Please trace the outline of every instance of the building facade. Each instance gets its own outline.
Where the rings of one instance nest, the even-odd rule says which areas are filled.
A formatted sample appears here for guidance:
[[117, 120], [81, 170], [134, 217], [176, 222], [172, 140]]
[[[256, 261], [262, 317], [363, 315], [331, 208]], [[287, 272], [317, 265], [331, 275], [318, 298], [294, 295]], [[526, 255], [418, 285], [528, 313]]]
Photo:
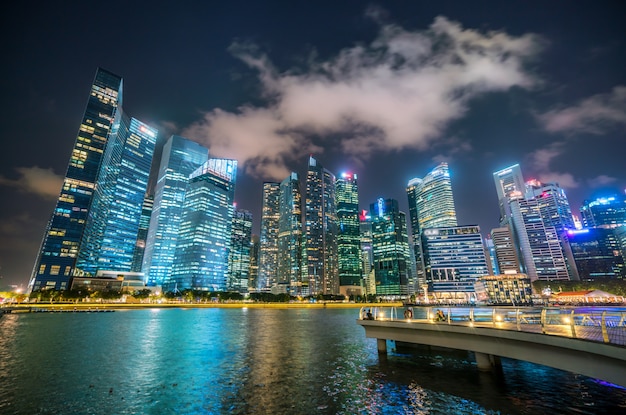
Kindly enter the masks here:
[[92, 85], [86, 107], [72, 151], [60, 194], [50, 220], [47, 225], [29, 284], [29, 291], [43, 289], [64, 290], [70, 288], [70, 281], [74, 273], [80, 244], [92, 199], [103, 155], [118, 107], [122, 105], [122, 78], [102, 68], [98, 68]]
[[277, 275], [275, 292], [287, 292], [293, 295], [301, 295], [304, 286], [308, 291], [308, 278], [303, 278], [302, 265], [302, 255], [303, 251], [302, 244], [303, 239], [302, 226], [302, 199], [298, 174], [292, 173], [280, 183], [279, 201], [277, 268]]
[[280, 215], [280, 184], [275, 182], [265, 182], [263, 185], [263, 192], [262, 211], [259, 247], [259, 269], [256, 287], [256, 291], [269, 291], [271, 287], [277, 284], [278, 250], [279, 219]]
[[360, 217], [358, 201], [358, 179], [356, 174], [344, 173], [336, 180], [336, 192], [337, 218], [338, 223], [337, 240], [339, 287], [340, 294], [349, 295], [363, 295], [363, 272], [361, 252], [360, 223]]
[[371, 216], [373, 263], [376, 287], [376, 295], [389, 296], [406, 296], [410, 295], [409, 284], [409, 264], [410, 260], [408, 238], [406, 224], [406, 215], [399, 211], [398, 202], [393, 199], [385, 199], [379, 198], [376, 203], [370, 205]]
[[425, 229], [422, 235], [422, 244], [424, 251], [426, 276], [430, 292], [440, 299], [447, 298], [469, 302], [474, 294], [474, 284], [479, 277], [490, 275], [481, 234], [478, 225]]
[[208, 148], [183, 137], [172, 135], [166, 142], [163, 148], [155, 189], [154, 201], [142, 267], [148, 286], [161, 286], [166, 276], [170, 275], [174, 259], [185, 194], [190, 175], [208, 160]]
[[75, 275], [95, 276], [99, 270], [121, 271], [130, 272], [132, 267], [143, 203], [145, 198], [158, 131], [135, 118], [126, 116], [120, 109], [116, 116], [102, 161], [101, 167], [79, 251]]
[[250, 276], [251, 253], [252, 243], [251, 239], [252, 235], [252, 213], [246, 210], [240, 210], [235, 208], [232, 221], [231, 232], [231, 242], [229, 258], [228, 280], [227, 287], [229, 291], [234, 291], [242, 293], [248, 293], [248, 288]]
[[228, 159], [210, 159], [190, 175], [184, 202], [171, 275], [164, 278], [163, 291], [178, 292], [187, 289], [206, 291], [227, 291], [228, 262], [230, 249], [237, 161]]
[[337, 220], [335, 183], [336, 177], [310, 156], [306, 179], [306, 189], [304, 205], [304, 242], [303, 271], [306, 275], [307, 284], [303, 288], [310, 294], [337, 294], [339, 290], [337, 254]]

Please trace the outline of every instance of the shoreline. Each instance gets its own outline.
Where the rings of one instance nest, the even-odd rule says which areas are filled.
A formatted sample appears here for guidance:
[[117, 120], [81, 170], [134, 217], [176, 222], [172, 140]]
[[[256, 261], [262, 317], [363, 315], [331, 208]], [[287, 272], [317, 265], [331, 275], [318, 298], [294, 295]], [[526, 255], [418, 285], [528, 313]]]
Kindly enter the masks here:
[[2, 308], [9, 309], [15, 313], [22, 313], [42, 311], [46, 310], [53, 311], [66, 311], [70, 312], [75, 310], [82, 312], [88, 311], [140, 309], [161, 309], [182, 308], [186, 309], [197, 308], [247, 308], [300, 309], [313, 309], [336, 308], [359, 309], [363, 307], [401, 307], [403, 303], [337, 303], [327, 302], [325, 303], [160, 303], [70, 303], [34, 304], [30, 303], [26, 304], [14, 304]]

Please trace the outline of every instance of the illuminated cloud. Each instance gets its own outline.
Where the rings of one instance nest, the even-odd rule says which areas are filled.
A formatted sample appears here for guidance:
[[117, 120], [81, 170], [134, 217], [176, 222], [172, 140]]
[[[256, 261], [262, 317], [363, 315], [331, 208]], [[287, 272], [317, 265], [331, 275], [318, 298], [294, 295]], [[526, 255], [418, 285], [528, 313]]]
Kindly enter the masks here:
[[582, 133], [601, 134], [605, 133], [607, 129], [619, 125], [626, 125], [626, 86], [617, 86], [610, 93], [604, 94], [599, 94], [583, 100], [578, 104], [573, 106], [552, 110], [538, 116], [545, 129], [550, 132]]
[[378, 36], [372, 43], [345, 48], [330, 60], [319, 62], [310, 62], [304, 67], [280, 73], [270, 61], [253, 46], [235, 44], [230, 50], [251, 68], [257, 70], [267, 106], [263, 108], [244, 106], [235, 113], [215, 109], [180, 134], [208, 145], [212, 155], [237, 158], [248, 173], [266, 178], [283, 179], [288, 171], [285, 163], [301, 158], [304, 154], [321, 151], [310, 137], [316, 137], [319, 145], [330, 144], [363, 162], [376, 151], [394, 151], [406, 149], [426, 150], [441, 137], [449, 123], [465, 114], [470, 99], [485, 93], [507, 90], [512, 87], [532, 88], [540, 81], [524, 69], [524, 62], [535, 57], [541, 48], [542, 40], [532, 33], [517, 37], [501, 32], [482, 33], [462, 26], [443, 17], [437, 17], [428, 30], [411, 32], [396, 25], [382, 25]]
[[589, 180], [588, 181], [589, 186], [593, 188], [603, 187], [609, 185], [615, 184], [618, 180], [617, 178], [605, 175], [600, 175], [596, 177]]
[[571, 173], [552, 171], [551, 166], [552, 160], [562, 155], [566, 147], [565, 142], [556, 142], [544, 148], [537, 150], [529, 155], [531, 167], [537, 177], [540, 181], [545, 183], [552, 182], [558, 183], [562, 187], [568, 189], [576, 188], [580, 185]]
[[63, 177], [58, 175], [51, 169], [43, 169], [35, 166], [33, 167], [20, 167], [15, 169], [19, 174], [18, 179], [9, 179], [0, 175], [0, 185], [13, 187], [22, 192], [35, 194], [46, 199], [53, 199], [58, 197], [63, 181]]

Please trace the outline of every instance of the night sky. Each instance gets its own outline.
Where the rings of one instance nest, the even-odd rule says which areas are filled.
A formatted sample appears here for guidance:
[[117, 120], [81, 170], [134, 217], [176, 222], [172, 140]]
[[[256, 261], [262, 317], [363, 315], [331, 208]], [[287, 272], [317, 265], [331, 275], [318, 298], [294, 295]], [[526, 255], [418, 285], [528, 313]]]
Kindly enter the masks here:
[[498, 224], [499, 214], [492, 172], [519, 162], [526, 179], [555, 181], [565, 188], [575, 214], [584, 200], [608, 189], [623, 192], [626, 187], [626, 4], [621, 1], [279, 1], [149, 2], [139, 1], [14, 3], [2, 13], [2, 108], [0, 166], [0, 289], [14, 283], [26, 287], [46, 225], [56, 201], [97, 67], [102, 67], [124, 77], [123, 108], [130, 115], [159, 129], [161, 145], [173, 132], [207, 145], [212, 156], [238, 159], [237, 207], [252, 211], [259, 230], [262, 181], [283, 180], [291, 170], [305, 175], [309, 154], [337, 175], [344, 171], [358, 173], [361, 207], [367, 209], [378, 197], [395, 198], [408, 214], [405, 187], [412, 177], [423, 177], [441, 161], [449, 162], [459, 225], [479, 224], [484, 236]]

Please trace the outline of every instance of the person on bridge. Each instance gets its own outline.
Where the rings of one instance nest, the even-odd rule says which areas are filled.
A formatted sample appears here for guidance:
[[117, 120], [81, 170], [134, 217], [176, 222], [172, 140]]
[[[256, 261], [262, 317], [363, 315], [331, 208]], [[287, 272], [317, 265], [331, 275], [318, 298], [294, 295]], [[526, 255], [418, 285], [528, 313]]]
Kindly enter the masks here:
[[444, 314], [441, 310], [437, 310], [436, 315], [436, 321], [445, 321], [446, 319]]

